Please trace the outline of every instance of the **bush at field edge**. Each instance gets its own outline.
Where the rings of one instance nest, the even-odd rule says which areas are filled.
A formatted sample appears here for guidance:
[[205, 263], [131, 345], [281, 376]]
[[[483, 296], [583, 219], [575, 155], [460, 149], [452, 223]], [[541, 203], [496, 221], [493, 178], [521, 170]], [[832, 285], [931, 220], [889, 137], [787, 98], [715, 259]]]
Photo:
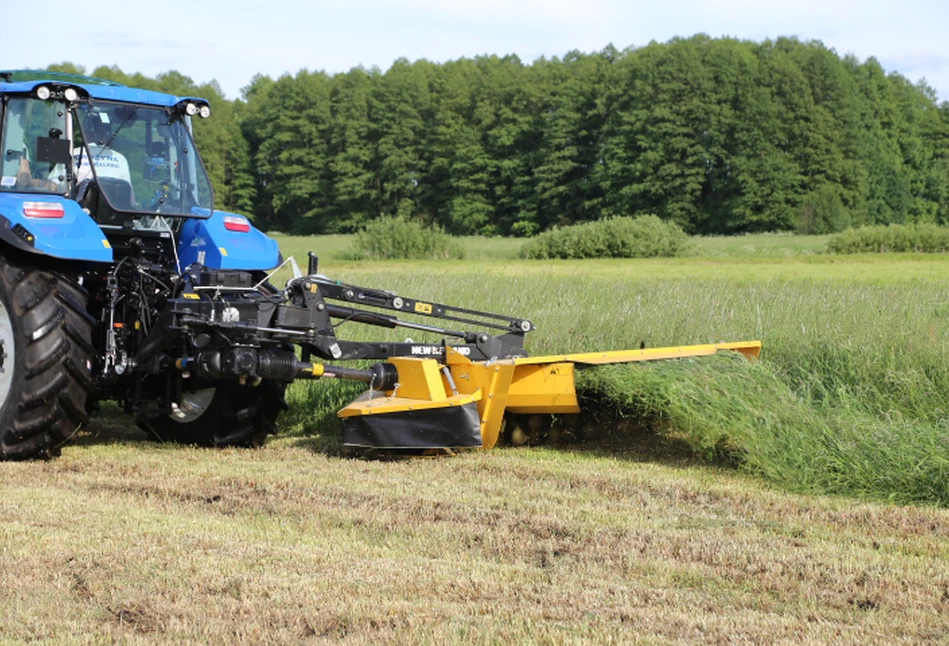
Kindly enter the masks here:
[[358, 256], [375, 259], [464, 259], [464, 248], [462, 243], [445, 232], [436, 225], [426, 227], [416, 221], [396, 216], [384, 216], [370, 222], [361, 230], [355, 234], [353, 245]]
[[635, 258], [658, 257], [674, 257], [682, 254], [689, 240], [687, 234], [675, 223], [663, 221], [653, 214], [634, 217], [616, 217], [551, 229], [528, 240], [521, 248], [521, 257], [531, 259]]
[[892, 224], [863, 227], [842, 232], [831, 238], [828, 243], [828, 250], [833, 253], [844, 254], [860, 253], [913, 252], [932, 253], [949, 251], [949, 228], [933, 224]]

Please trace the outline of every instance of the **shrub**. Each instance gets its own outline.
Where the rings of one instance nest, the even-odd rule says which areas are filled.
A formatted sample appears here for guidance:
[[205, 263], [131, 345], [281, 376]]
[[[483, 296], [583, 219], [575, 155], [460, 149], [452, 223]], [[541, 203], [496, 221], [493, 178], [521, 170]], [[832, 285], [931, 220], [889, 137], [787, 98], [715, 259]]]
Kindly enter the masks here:
[[544, 259], [619, 258], [670, 257], [680, 255], [687, 245], [688, 237], [677, 224], [664, 221], [654, 215], [645, 215], [634, 218], [628, 217], [616, 217], [549, 230], [527, 241], [521, 249], [521, 256], [530, 259]]
[[849, 211], [844, 205], [837, 191], [828, 184], [807, 196], [803, 202], [797, 224], [797, 233], [807, 235], [834, 233], [848, 229], [851, 225], [851, 217]]
[[511, 227], [511, 234], [517, 237], [530, 237], [536, 235], [539, 230], [539, 226], [536, 222], [522, 220], [514, 223]]
[[361, 230], [355, 234], [354, 246], [360, 256], [377, 259], [462, 259], [464, 255], [464, 248], [461, 242], [446, 233], [439, 226], [426, 227], [415, 221], [400, 217], [384, 216], [370, 222]]
[[898, 252], [915, 252], [932, 253], [949, 251], [949, 229], [932, 224], [912, 224], [908, 225], [893, 224], [885, 226], [871, 226], [848, 230], [834, 236], [828, 243], [828, 250], [834, 253], [845, 254], [868, 252], [875, 253]]

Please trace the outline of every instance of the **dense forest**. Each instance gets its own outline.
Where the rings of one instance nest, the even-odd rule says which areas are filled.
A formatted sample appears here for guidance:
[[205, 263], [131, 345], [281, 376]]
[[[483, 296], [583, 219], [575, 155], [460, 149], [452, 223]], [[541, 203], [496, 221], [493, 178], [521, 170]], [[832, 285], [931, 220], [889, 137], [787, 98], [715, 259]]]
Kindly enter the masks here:
[[[227, 100], [216, 83], [201, 85], [174, 71], [151, 78], [126, 74], [117, 67], [99, 67], [90, 74], [131, 85], [210, 99], [214, 115], [196, 125], [196, 136], [215, 187], [217, 207], [251, 214], [260, 227], [292, 233], [351, 232], [380, 215], [404, 215], [458, 234], [530, 235], [554, 226], [624, 215], [655, 214], [693, 233], [712, 234], [785, 230], [828, 232], [864, 224], [921, 222], [949, 224], [949, 103], [938, 104], [933, 89], [884, 70], [876, 60], [842, 56], [818, 42], [785, 38], [756, 42], [698, 35], [643, 47], [582, 53], [525, 64], [515, 56], [486, 56], [443, 63], [399, 59], [385, 72], [360, 67], [335, 75], [305, 70], [276, 79], [255, 75], [238, 100]], [[49, 67], [51, 71], [86, 72], [69, 62]]]

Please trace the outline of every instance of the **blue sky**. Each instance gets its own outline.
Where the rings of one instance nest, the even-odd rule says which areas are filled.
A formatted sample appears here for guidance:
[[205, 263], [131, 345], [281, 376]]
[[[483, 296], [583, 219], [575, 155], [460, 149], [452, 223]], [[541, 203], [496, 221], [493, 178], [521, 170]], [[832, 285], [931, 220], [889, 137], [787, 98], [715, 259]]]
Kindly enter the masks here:
[[174, 69], [201, 83], [216, 79], [229, 98], [236, 98], [257, 72], [274, 77], [304, 69], [342, 72], [358, 65], [386, 69], [397, 57], [442, 61], [481, 54], [516, 54], [527, 63], [541, 56], [561, 56], [571, 50], [596, 51], [611, 43], [619, 49], [699, 33], [756, 40], [792, 34], [803, 40], [819, 40], [842, 55], [850, 52], [862, 60], [874, 55], [887, 71], [896, 71], [915, 82], [924, 77], [942, 101], [949, 101], [949, 4], [943, 0], [796, 0], [792, 2], [760, 0], [668, 0], [650, 3], [616, 0], [473, 0], [453, 2], [432, 0], [380, 1], [267, 0], [226, 2], [166, 0], [147, 3], [107, 0], [81, 3], [47, 0], [43, 2], [17, 2], [3, 8], [0, 32], [3, 68], [34, 68], [68, 60], [91, 70], [102, 63], [151, 76]]

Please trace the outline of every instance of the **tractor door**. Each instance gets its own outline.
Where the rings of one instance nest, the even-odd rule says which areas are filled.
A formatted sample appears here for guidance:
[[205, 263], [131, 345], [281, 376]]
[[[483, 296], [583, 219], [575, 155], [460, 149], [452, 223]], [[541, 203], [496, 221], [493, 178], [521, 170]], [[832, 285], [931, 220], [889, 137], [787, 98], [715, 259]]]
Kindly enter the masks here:
[[67, 164], [70, 154], [70, 143], [67, 136], [67, 116], [65, 107], [60, 102], [52, 100], [44, 101], [30, 97], [12, 97], [7, 100], [3, 111], [0, 171], [0, 190], [12, 192], [28, 192], [66, 194], [67, 188]]

